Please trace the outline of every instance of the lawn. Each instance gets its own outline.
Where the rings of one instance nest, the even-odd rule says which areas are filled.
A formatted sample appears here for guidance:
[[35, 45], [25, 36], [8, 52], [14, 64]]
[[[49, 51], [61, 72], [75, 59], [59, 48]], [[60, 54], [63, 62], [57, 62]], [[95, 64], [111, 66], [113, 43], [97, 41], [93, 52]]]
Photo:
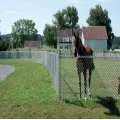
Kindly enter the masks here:
[[[120, 114], [119, 110], [120, 106], [120, 102], [117, 100], [110, 98], [100, 97], [94, 101], [93, 100], [83, 101], [69, 102], [71, 101], [58, 101], [57, 98], [56, 93], [53, 86], [52, 80], [48, 71], [43, 65], [36, 63], [20, 60], [0, 60], [0, 64], [3, 64], [14, 65], [16, 69], [16, 71], [10, 75], [8, 77], [5, 81], [1, 82], [0, 83], [0, 118], [25, 118], [23, 119], [28, 118], [28, 119], [33, 118], [62, 118], [62, 119], [67, 118], [72, 118], [76, 119], [83, 118], [120, 118]], [[73, 71], [74, 68], [71, 67], [71, 71]], [[75, 80], [74, 76], [70, 76]], [[113, 104], [110, 107], [109, 104]], [[76, 75], [75, 70], [74, 72]]]

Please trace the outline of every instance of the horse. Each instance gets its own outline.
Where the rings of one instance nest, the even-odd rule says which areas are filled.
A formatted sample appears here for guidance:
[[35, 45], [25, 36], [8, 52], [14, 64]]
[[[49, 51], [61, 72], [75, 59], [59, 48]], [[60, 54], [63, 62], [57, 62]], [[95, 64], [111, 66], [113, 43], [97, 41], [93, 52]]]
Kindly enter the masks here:
[[[74, 39], [75, 37], [74, 42], [74, 49], [75, 47], [74, 52], [74, 57], [78, 58], [76, 60], [77, 71], [79, 79], [80, 96], [80, 100], [82, 98], [82, 94], [81, 87], [82, 86], [81, 83], [81, 73], [83, 73], [84, 79], [84, 97], [86, 101], [87, 95], [90, 97], [91, 97], [90, 86], [91, 88], [91, 80], [92, 72], [95, 68], [95, 67], [92, 56], [93, 56], [93, 50], [87, 46], [84, 46], [82, 43], [82, 41], [80, 37], [79, 38], [79, 33], [76, 34], [74, 31]], [[89, 76], [88, 81], [89, 85], [88, 88], [88, 92], [87, 89], [87, 69], [89, 72]]]

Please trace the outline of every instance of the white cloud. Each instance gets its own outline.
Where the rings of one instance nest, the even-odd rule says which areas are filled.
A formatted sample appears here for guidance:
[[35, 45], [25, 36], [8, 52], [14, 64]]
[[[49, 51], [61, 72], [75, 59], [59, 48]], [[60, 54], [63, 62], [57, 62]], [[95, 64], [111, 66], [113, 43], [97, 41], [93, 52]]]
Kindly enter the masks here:
[[68, 2], [75, 3], [79, 2], [81, 0], [68, 0]]

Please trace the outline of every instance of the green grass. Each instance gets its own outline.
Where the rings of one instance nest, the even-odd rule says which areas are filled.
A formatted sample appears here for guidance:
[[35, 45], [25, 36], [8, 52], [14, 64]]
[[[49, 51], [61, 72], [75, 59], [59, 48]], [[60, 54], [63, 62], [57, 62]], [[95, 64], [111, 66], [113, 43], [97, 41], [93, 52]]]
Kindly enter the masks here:
[[[5, 64], [14, 65], [16, 69], [16, 71], [11, 75], [5, 81], [0, 83], [0, 95], [2, 95], [0, 104], [1, 103], [3, 103], [7, 105], [7, 104], [11, 103], [15, 104], [14, 103], [20, 102], [22, 101], [24, 103], [32, 102], [36, 102], [40, 101], [43, 102], [47, 102], [56, 101], [55, 91], [53, 87], [51, 78], [48, 72], [44, 66], [34, 63], [17, 60], [16, 61], [12, 60], [3, 60], [5, 61], [0, 61], [0, 64]], [[41, 88], [43, 89], [40, 89]]]
[[[116, 99], [120, 99], [120, 96], [118, 96], [118, 76], [120, 76], [120, 62], [119, 60], [105, 59], [96, 59], [98, 58], [94, 59], [95, 67], [95, 69], [92, 74], [92, 82], [91, 91], [92, 95], [94, 98], [99, 96], [106, 97], [112, 97]], [[76, 63], [75, 59], [73, 58], [64, 58], [62, 59], [61, 60], [61, 77], [62, 89], [61, 87], [62, 94], [62, 98], [64, 99], [68, 99], [74, 101], [78, 100], [79, 98], [79, 85], [78, 80], [79, 80], [77, 72]], [[82, 77], [82, 92], [84, 92], [84, 91], [83, 74]], [[88, 78], [88, 75], [87, 76]]]
[[[48, 71], [43, 65], [36, 63], [20, 60], [0, 60], [0, 64], [3, 64], [14, 65], [16, 69], [12, 74], [8, 76], [6, 80], [2, 82], [0, 82], [0, 118], [30, 118], [60, 118], [65, 119], [63, 118], [68, 118], [68, 119], [72, 118], [76, 119], [83, 118], [120, 118], [120, 113], [118, 108], [120, 108], [120, 102], [115, 100], [111, 98], [107, 98], [99, 97], [99, 98], [95, 100], [81, 101], [72, 102], [65, 100], [67, 101], [60, 101], [58, 102], [56, 94], [53, 85], [52, 80]], [[75, 80], [74, 76], [70, 76]], [[113, 105], [109, 107], [109, 104]], [[72, 61], [70, 62], [74, 65]], [[67, 72], [66, 70], [66, 74], [68, 74]], [[72, 71], [71, 69], [69, 72]]]

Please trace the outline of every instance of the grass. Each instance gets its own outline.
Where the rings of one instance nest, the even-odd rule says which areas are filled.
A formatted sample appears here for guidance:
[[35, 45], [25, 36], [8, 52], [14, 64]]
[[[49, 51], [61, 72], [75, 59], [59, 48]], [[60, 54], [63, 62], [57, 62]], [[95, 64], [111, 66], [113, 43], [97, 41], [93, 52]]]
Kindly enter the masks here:
[[[52, 118], [58, 118], [57, 119], [61, 118], [63, 119], [68, 118], [68, 119], [72, 118], [76, 119], [83, 118], [120, 118], [120, 113], [118, 108], [120, 108], [120, 102], [115, 100], [111, 98], [98, 97], [96, 100], [82, 101], [71, 102], [66, 100], [67, 101], [60, 101], [58, 102], [56, 94], [53, 85], [52, 80], [48, 71], [43, 65], [26, 61], [20, 60], [0, 60], [0, 64], [3, 64], [14, 65], [16, 69], [15, 72], [8, 76], [6, 80], [2, 82], [0, 82], [0, 118], [6, 118], [10, 119], [15, 118], [22, 118], [26, 119], [37, 118]], [[72, 75], [71, 77], [75, 80], [75, 79]], [[109, 104], [113, 105], [109, 107]], [[66, 70], [66, 74], [68, 74], [67, 72]]]
[[[98, 96], [107, 97], [112, 97], [116, 99], [119, 99], [120, 97], [118, 94], [118, 76], [120, 76], [120, 62], [119, 60], [105, 59], [96, 59], [98, 58], [94, 59], [95, 67], [96, 67], [92, 74], [92, 84], [91, 89], [92, 95], [94, 98]], [[78, 100], [79, 98], [79, 85], [78, 81], [79, 79], [77, 74], [76, 63], [75, 59], [73, 58], [64, 58], [62, 59], [61, 60], [61, 77], [62, 89], [61, 87], [62, 94], [62, 98], [64, 99], [68, 99], [74, 101]], [[83, 80], [83, 74], [82, 77], [82, 86], [84, 86]], [[84, 92], [84, 87], [82, 88], [82, 92]]]

